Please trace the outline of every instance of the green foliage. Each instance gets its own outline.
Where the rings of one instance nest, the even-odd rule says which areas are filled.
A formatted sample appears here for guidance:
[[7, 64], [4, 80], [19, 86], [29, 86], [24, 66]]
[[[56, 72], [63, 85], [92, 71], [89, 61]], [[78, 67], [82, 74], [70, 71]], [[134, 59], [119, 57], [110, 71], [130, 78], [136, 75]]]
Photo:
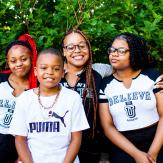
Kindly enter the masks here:
[[27, 32], [33, 36], [36, 42], [38, 50], [39, 51], [44, 48], [53, 47], [61, 48], [61, 44], [64, 33], [69, 29], [78, 27], [84, 31], [88, 35], [92, 45], [94, 62], [107, 62], [106, 48], [109, 41], [114, 35], [123, 32], [132, 32], [136, 34], [139, 34], [146, 38], [150, 46], [152, 55], [160, 62], [159, 68], [163, 71], [163, 66], [160, 64], [163, 63], [163, 17], [162, 19], [163, 11], [163, 0], [157, 0], [153, 1], [149, 0], [127, 0], [123, 1], [115, 0], [44, 0], [0, 0], [0, 45], [0, 67], [4, 67], [4, 60], [5, 56], [4, 51], [8, 43], [15, 39], [21, 34]]

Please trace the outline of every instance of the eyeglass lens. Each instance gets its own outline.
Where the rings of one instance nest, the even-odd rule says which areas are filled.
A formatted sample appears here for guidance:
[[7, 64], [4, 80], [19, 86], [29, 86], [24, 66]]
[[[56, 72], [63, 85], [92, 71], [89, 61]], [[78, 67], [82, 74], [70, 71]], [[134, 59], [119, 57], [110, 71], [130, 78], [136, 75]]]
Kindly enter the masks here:
[[120, 55], [123, 55], [128, 51], [130, 50], [122, 47], [118, 48], [109, 47], [111, 48], [108, 48], [108, 54], [111, 54], [116, 52]]
[[70, 44], [66, 46], [65, 47], [67, 51], [71, 52], [75, 51], [76, 47], [77, 48], [82, 51], [83, 49], [84, 51], [87, 47], [87, 43], [85, 42], [81, 42], [81, 43], [74, 45], [76, 44]]

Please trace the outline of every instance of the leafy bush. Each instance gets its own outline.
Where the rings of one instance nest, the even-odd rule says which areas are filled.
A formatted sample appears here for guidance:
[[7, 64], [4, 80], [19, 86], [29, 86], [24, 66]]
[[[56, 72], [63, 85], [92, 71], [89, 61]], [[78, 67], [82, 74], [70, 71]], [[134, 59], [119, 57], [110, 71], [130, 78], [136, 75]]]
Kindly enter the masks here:
[[108, 62], [106, 51], [106, 46], [109, 40], [116, 34], [126, 31], [141, 35], [147, 39], [151, 50], [151, 54], [155, 57], [160, 64], [158, 67], [163, 73], [163, 32], [162, 27], [163, 23], [162, 19], [163, 5], [163, 0], [157, 0], [153, 1], [149, 0], [127, 0], [123, 1], [115, 0], [67, 0], [11, 0], [6, 1], [0, 0], [0, 20], [1, 18], [0, 27], [0, 54], [1, 52], [0, 61], [0, 67], [3, 68], [5, 64], [5, 57], [4, 50], [8, 43], [17, 38], [21, 34], [27, 32], [33, 36], [36, 42], [38, 50], [49, 47], [54, 47], [61, 48], [61, 43], [64, 33], [69, 29], [73, 27], [78, 27], [84, 31], [88, 35], [92, 45], [94, 62]]

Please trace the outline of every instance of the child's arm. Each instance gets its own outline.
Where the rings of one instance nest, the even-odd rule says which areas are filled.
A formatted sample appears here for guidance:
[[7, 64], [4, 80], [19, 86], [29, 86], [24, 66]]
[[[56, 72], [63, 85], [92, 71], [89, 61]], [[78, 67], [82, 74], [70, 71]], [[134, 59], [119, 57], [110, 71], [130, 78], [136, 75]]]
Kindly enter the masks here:
[[16, 136], [15, 139], [16, 147], [20, 160], [24, 163], [33, 163], [31, 154], [28, 147], [27, 142], [27, 138], [23, 136]]
[[157, 107], [158, 112], [160, 117], [156, 132], [154, 139], [152, 143], [148, 152], [151, 157], [152, 157], [155, 161], [160, 150], [163, 145], [163, 104], [162, 100], [163, 98], [163, 94], [159, 92], [154, 95], [156, 95]]
[[76, 131], [78, 132], [72, 132], [71, 135], [71, 139], [70, 144], [67, 151], [64, 161], [64, 163], [73, 163], [73, 162], [75, 159], [77, 155], [80, 148], [82, 136], [82, 132], [80, 131]]
[[[105, 135], [117, 146], [123, 150], [123, 151], [127, 153], [134, 159], [136, 163], [150, 163], [150, 162], [147, 157], [147, 153], [144, 152], [140, 150], [133, 144], [124, 136], [118, 131], [114, 125], [112, 117], [109, 111], [109, 108], [108, 103], [100, 103], [99, 106], [99, 113], [102, 127], [103, 127]], [[151, 163], [153, 163], [152, 161]]]

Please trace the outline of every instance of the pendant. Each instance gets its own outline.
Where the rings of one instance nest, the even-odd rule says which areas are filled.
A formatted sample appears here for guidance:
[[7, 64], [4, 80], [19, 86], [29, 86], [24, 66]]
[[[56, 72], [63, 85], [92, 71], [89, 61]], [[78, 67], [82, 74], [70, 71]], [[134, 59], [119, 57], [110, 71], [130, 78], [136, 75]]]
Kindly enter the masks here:
[[51, 118], [51, 113], [53, 109], [51, 110], [52, 109], [48, 110], [50, 109], [45, 109], [41, 106], [40, 105], [41, 114], [44, 119], [48, 119]]

